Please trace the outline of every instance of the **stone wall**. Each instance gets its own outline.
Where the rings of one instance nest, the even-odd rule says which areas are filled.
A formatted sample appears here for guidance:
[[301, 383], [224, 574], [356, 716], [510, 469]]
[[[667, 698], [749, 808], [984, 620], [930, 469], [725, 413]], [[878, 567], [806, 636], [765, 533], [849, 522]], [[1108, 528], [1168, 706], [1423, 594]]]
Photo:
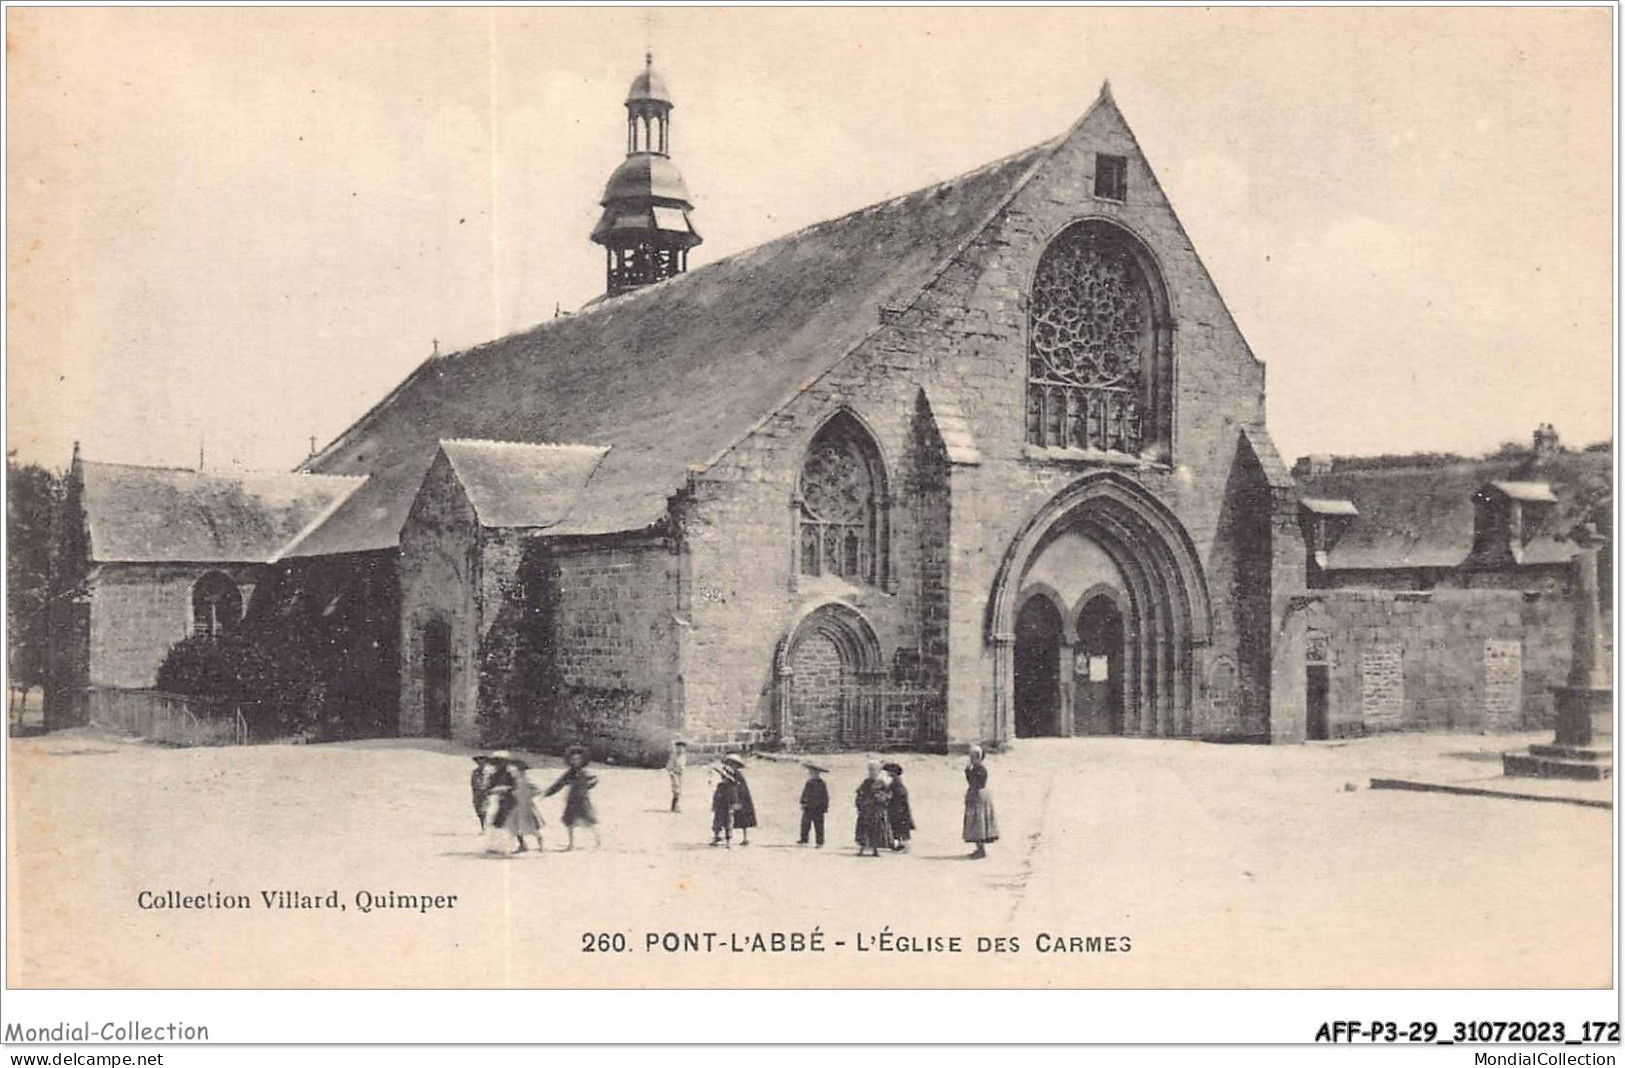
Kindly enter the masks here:
[[[678, 673], [680, 636], [690, 625], [679, 613], [680, 556], [667, 538], [599, 538], [567, 546], [547, 544], [544, 630], [551, 635], [551, 686], [535, 728], [547, 745], [586, 743], [596, 756], [644, 764], [664, 762], [673, 737], [688, 730], [684, 723], [684, 678]], [[689, 740], [704, 745], [713, 739], [698, 736]]]
[[[1305, 665], [1312, 657], [1328, 664], [1328, 729], [1332, 738], [1411, 729], [1487, 731], [1532, 729], [1549, 724], [1549, 714], [1525, 698], [1544, 682], [1531, 677], [1531, 663], [1544, 663], [1552, 636], [1531, 625], [1525, 594], [1511, 590], [1441, 590], [1418, 592], [1344, 589], [1318, 591], [1293, 597], [1281, 630], [1282, 683], [1274, 697], [1276, 715], [1303, 722], [1306, 685]], [[1324, 647], [1311, 655], [1309, 632], [1323, 635]]]
[[125, 688], [149, 688], [154, 686], [158, 669], [171, 647], [192, 632], [191, 594], [194, 584], [209, 571], [220, 571], [238, 584], [245, 612], [251, 608], [254, 589], [264, 569], [262, 565], [110, 564], [95, 568], [89, 582], [89, 684]]

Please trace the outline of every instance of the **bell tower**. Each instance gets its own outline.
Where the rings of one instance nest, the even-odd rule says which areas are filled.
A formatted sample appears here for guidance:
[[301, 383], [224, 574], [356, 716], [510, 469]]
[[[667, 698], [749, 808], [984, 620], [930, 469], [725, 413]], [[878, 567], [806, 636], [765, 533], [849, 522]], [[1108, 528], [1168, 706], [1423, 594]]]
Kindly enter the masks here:
[[686, 271], [688, 250], [703, 241], [690, 219], [693, 206], [682, 177], [670, 159], [670, 117], [673, 105], [663, 80], [652, 68], [652, 54], [646, 54], [646, 68], [633, 81], [625, 103], [627, 114], [627, 156], [610, 177], [600, 202], [604, 210], [590, 237], [606, 249], [606, 294], [612, 297], [639, 287], [658, 282]]

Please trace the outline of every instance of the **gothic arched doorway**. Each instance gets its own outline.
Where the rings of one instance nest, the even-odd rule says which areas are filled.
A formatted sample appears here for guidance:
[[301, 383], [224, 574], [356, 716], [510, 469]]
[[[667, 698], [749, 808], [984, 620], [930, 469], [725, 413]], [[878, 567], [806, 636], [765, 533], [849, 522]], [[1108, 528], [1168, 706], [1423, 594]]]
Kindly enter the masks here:
[[436, 619], [427, 623], [422, 630], [422, 655], [424, 718], [424, 735], [431, 737], [451, 737], [451, 716], [452, 664], [450, 627], [445, 621]]
[[874, 632], [862, 615], [848, 606], [831, 602], [812, 611], [780, 645], [776, 670], [779, 701], [778, 729], [784, 741], [802, 749], [828, 749], [879, 744], [884, 740], [880, 683], [884, 678], [884, 664]]
[[1077, 639], [1073, 662], [1074, 733], [1081, 735], [1124, 734], [1123, 679], [1124, 657], [1124, 621], [1116, 600], [1106, 593], [1095, 593], [1085, 599], [1077, 619]]
[[1017, 737], [1051, 736], [1061, 734], [1060, 656], [1063, 626], [1061, 613], [1047, 596], [1035, 595], [1027, 598], [1018, 614], [1015, 631], [1014, 678], [1015, 733]]
[[[1116, 603], [1122, 648], [1119, 672], [1122, 734], [1183, 737], [1192, 734], [1195, 691], [1193, 666], [1199, 647], [1207, 645], [1211, 631], [1211, 610], [1201, 564], [1188, 533], [1169, 509], [1134, 479], [1111, 470], [1084, 476], [1049, 501], [1027, 522], [1008, 548], [994, 582], [986, 619], [993, 671], [993, 736], [1002, 740], [1019, 733], [1016, 696], [1016, 650], [1021, 644], [1017, 619], [1026, 602], [1020, 594], [1033, 563], [1058, 536], [1074, 531], [1095, 544], [1109, 557], [1123, 583], [1121, 603]], [[1103, 614], [1096, 624], [1107, 636], [1112, 633]]]

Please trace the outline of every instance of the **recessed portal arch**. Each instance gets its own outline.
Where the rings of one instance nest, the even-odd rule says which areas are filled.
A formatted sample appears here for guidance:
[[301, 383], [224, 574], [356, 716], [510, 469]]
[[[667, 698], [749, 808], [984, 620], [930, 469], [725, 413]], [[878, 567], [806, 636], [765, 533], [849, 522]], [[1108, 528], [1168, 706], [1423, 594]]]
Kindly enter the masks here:
[[827, 602], [810, 611], [780, 643], [775, 659], [778, 731], [783, 741], [804, 749], [830, 749], [878, 743], [882, 731], [880, 697], [876, 683], [885, 677], [885, 661], [873, 628], [859, 611], [841, 602]]
[[1096, 472], [1081, 478], [1048, 502], [1026, 523], [1008, 548], [995, 578], [986, 619], [986, 640], [992, 648], [994, 735], [1001, 740], [1015, 735], [1015, 658], [1024, 578], [1044, 547], [1060, 535], [1074, 530], [1100, 546], [1116, 566], [1125, 587], [1116, 602], [1123, 636], [1121, 683], [1122, 733], [1139, 735], [1182, 736], [1192, 733], [1194, 649], [1207, 644], [1211, 634], [1211, 609], [1202, 569], [1192, 541], [1176, 517], [1144, 487], [1119, 472]]

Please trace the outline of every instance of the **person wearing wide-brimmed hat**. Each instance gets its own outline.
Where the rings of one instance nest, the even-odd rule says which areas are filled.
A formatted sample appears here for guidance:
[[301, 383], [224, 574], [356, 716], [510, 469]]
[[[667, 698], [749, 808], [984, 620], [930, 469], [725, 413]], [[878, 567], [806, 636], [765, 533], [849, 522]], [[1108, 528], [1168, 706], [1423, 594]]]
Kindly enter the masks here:
[[722, 845], [731, 849], [733, 823], [738, 801], [738, 782], [731, 764], [722, 760], [712, 768], [718, 778], [712, 794], [713, 836], [710, 846]]
[[566, 750], [567, 769], [545, 792], [544, 796], [550, 796], [562, 789], [567, 789], [562, 821], [566, 826], [568, 838], [567, 851], [574, 848], [575, 827], [584, 826], [592, 830], [595, 848], [602, 843], [597, 828], [597, 816], [589, 793], [597, 784], [596, 776], [587, 771], [588, 757], [585, 747], [574, 745]]
[[[484, 823], [487, 833], [487, 850], [495, 852], [526, 852], [526, 836], [535, 836], [538, 852], [542, 849], [541, 820], [535, 809], [535, 791], [526, 774], [529, 768], [528, 763], [505, 750], [500, 750], [488, 755], [485, 763], [490, 770], [486, 779], [486, 815]], [[512, 843], [514, 847], [510, 850], [498, 849], [499, 844]]]
[[986, 855], [985, 844], [998, 840], [999, 834], [992, 796], [987, 788], [988, 772], [984, 762], [984, 753], [980, 745], [971, 745], [969, 752], [969, 763], [965, 770], [967, 785], [963, 826], [963, 840], [976, 845], [970, 859], [983, 859]]
[[883, 769], [890, 778], [888, 808], [888, 820], [892, 838], [891, 847], [894, 851], [904, 851], [907, 847], [916, 824], [913, 819], [907, 787], [902, 782], [903, 768], [896, 761], [883, 764]]
[[803, 765], [807, 770], [808, 776], [799, 800], [802, 812], [800, 827], [799, 844], [808, 845], [810, 831], [816, 833], [816, 847], [821, 848], [825, 845], [825, 818], [829, 805], [828, 789], [821, 776], [828, 770], [816, 764], [808, 762]]
[[871, 759], [868, 763], [866, 776], [859, 784], [855, 797], [857, 814], [855, 835], [859, 856], [868, 854], [878, 857], [880, 848], [891, 849], [893, 844], [888, 815], [889, 787], [879, 762]]
[[729, 767], [734, 781], [735, 798], [732, 814], [732, 828], [740, 831], [740, 845], [748, 846], [748, 830], [758, 825], [757, 816], [748, 782], [744, 773], [745, 761], [735, 754], [729, 754], [723, 758], [723, 763]]

